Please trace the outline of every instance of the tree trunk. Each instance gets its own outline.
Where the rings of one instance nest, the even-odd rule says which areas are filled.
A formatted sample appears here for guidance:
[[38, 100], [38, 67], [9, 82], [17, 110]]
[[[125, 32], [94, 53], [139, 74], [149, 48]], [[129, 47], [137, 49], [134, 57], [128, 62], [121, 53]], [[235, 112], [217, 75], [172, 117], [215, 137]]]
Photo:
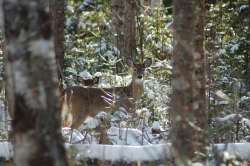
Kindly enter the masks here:
[[[246, 49], [247, 47], [247, 52], [245, 56], [246, 74], [246, 81], [247, 91], [250, 92], [250, 41], [249, 43], [250, 39], [250, 10], [248, 6], [248, 25], [247, 41], [248, 41], [247, 45]], [[250, 5], [250, 0], [248, 0], [248, 5], [249, 7]]]
[[[125, 1], [117, 0], [113, 0], [111, 1], [112, 19], [112, 30], [115, 34], [113, 40], [113, 42], [116, 47], [119, 51], [120, 54], [119, 55], [120, 58], [125, 58], [125, 52], [124, 31], [124, 15], [125, 15], [124, 11], [124, 7]], [[122, 67], [123, 60], [116, 65], [117, 72], [122, 72], [122, 71], [123, 65]]]
[[66, 157], [60, 130], [60, 117], [57, 87], [57, 80], [53, 40], [49, 14], [43, 0], [24, 0], [20, 1], [16, 0], [4, 0], [2, 5], [4, 16], [4, 24], [7, 52], [7, 75], [11, 83], [8, 88], [9, 93], [8, 100], [13, 101], [13, 108], [11, 108], [13, 115], [12, 128], [13, 126], [15, 148], [14, 155], [15, 164], [22, 166], [63, 166], [67, 165]]
[[206, 157], [206, 150], [205, 150], [207, 142], [206, 137], [206, 125], [207, 127], [206, 108], [205, 83], [205, 59], [203, 42], [204, 44], [204, 4], [203, 0], [196, 0], [192, 1], [182, 0], [174, 0], [174, 33], [175, 43], [173, 55], [173, 97], [172, 97], [174, 124], [173, 133], [172, 137], [175, 154], [177, 156], [176, 161], [176, 165], [189, 165], [188, 161], [205, 161]]
[[133, 60], [134, 62], [137, 53], [136, 50], [136, 15], [138, 3], [137, 0], [128, 0], [124, 1], [118, 0], [112, 0], [112, 22], [113, 32], [115, 32], [115, 36], [113, 41], [120, 53], [120, 56], [119, 56], [122, 60], [122, 62], [119, 62], [116, 67], [117, 67], [117, 72], [122, 72], [123, 68], [124, 70], [123, 64], [125, 63], [129, 65], [130, 65]]
[[127, 63], [130, 63], [132, 59], [134, 61], [137, 53], [136, 50], [136, 15], [137, 5], [137, 0], [126, 0], [125, 2], [124, 0], [125, 6], [124, 32], [125, 48], [125, 58]]
[[54, 41], [55, 53], [58, 70], [59, 79], [63, 79], [63, 71], [64, 53], [64, 21], [65, 23], [64, 11], [65, 1], [63, 0], [50, 0], [49, 4], [50, 8], [50, 11], [52, 19], [52, 28], [54, 36]]
[[195, 3], [195, 43], [194, 47], [195, 51], [193, 57], [194, 55], [194, 61], [195, 69], [194, 74], [196, 74], [196, 77], [198, 81], [196, 86], [199, 92], [195, 100], [198, 104], [199, 108], [198, 109], [194, 109], [195, 113], [195, 116], [197, 120], [197, 125], [201, 130], [196, 132], [198, 133], [194, 136], [196, 136], [195, 141], [197, 141], [196, 148], [197, 150], [204, 159], [206, 159], [207, 148], [208, 144], [207, 133], [207, 127], [208, 123], [207, 114], [207, 102], [208, 100], [206, 96], [206, 67], [207, 69], [206, 63], [207, 59], [205, 53], [204, 44], [205, 46], [205, 31], [204, 33], [205, 25], [205, 16], [206, 12], [205, 5], [205, 0], [196, 0]]

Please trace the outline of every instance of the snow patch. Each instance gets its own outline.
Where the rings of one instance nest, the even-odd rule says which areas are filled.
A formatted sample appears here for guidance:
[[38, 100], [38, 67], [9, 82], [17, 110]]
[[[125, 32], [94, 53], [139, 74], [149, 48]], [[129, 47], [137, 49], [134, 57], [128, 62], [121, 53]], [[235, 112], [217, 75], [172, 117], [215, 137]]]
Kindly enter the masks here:
[[86, 145], [86, 144], [71, 145], [67, 145], [68, 149], [70, 147], [74, 149], [78, 152], [78, 160], [87, 158], [104, 160], [113, 161], [125, 161], [129, 162], [138, 161], [151, 161], [165, 159], [171, 159], [172, 157], [171, 153], [170, 152], [170, 144], [147, 145], [141, 146], [136, 146], [114, 145], [108, 145], [92, 144]]
[[[65, 144], [65, 148], [71, 148], [75, 149], [78, 154], [77, 157], [78, 160], [89, 158], [92, 159], [96, 159], [112, 161], [126, 161], [130, 162], [137, 161], [151, 161], [160, 160], [173, 159], [171, 144], [167, 144], [148, 145], [138, 146], [114, 145], [87, 144]], [[212, 148], [222, 155], [226, 152], [239, 158], [245, 160], [250, 160], [250, 143], [230, 143], [228, 144], [218, 144], [212, 145]], [[0, 156], [7, 160], [13, 157], [13, 146], [8, 142], [0, 142]]]
[[241, 159], [245, 160], [249, 160], [250, 158], [250, 143], [231, 143], [227, 144], [218, 144], [214, 145], [214, 147], [216, 150], [222, 154], [223, 154], [226, 150], [228, 154], [233, 155], [240, 158]]
[[250, 120], [246, 118], [243, 118], [242, 120], [243, 124], [245, 124], [249, 129], [250, 127]]
[[102, 73], [100, 72], [96, 72], [94, 75], [94, 77], [101, 77], [102, 75]]
[[84, 71], [79, 73], [79, 75], [82, 79], [86, 80], [91, 79], [93, 79], [92, 75], [86, 70], [84, 70]]
[[78, 143], [79, 143], [85, 139], [85, 138], [81, 133], [81, 132], [75, 129], [72, 130], [72, 129], [68, 127], [64, 127], [63, 129], [62, 127], [62, 134], [66, 142], [73, 143], [71, 144]]
[[95, 118], [89, 117], [85, 120], [84, 124], [83, 129], [93, 129], [99, 126], [100, 124], [99, 120]]
[[161, 130], [161, 127], [159, 122], [158, 121], [154, 121], [152, 125], [152, 129], [159, 130]]
[[243, 117], [239, 114], [230, 114], [224, 117], [217, 117], [216, 116], [215, 121], [219, 123], [234, 122], [238, 121]]
[[145, 138], [141, 130], [130, 128], [123, 128], [111, 127], [108, 131], [108, 135], [110, 139], [113, 144], [124, 145], [146, 145], [150, 144]]
[[13, 147], [11, 143], [9, 142], [0, 142], [0, 158], [4, 158], [6, 160], [10, 160], [13, 156]]

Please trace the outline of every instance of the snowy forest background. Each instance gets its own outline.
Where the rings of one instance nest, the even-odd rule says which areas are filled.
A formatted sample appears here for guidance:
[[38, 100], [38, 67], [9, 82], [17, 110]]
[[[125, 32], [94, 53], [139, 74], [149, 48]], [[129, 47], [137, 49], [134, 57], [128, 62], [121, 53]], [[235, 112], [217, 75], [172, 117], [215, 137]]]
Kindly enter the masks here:
[[[77, 85], [86, 86], [86, 80], [99, 80], [88, 86], [103, 88], [109, 88], [128, 85], [131, 80], [131, 72], [126, 60], [130, 59], [134, 62], [141, 62], [141, 59], [152, 59], [152, 65], [147, 68], [143, 80], [144, 92], [142, 96], [135, 101], [135, 107], [133, 113], [120, 107], [108, 113], [100, 112], [94, 117], [89, 119], [77, 129], [72, 130], [68, 127], [62, 127], [63, 140], [67, 143], [67, 157], [69, 161], [64, 165], [109, 165], [113, 164], [162, 165], [193, 165], [197, 164], [210, 165], [248, 165], [250, 147], [248, 143], [250, 139], [250, 17], [250, 0], [197, 0], [191, 3], [180, 0], [173, 1], [167, 0], [136, 1], [100, 0], [78, 0], [56, 1], [52, 0], [49, 4], [52, 28], [55, 38], [55, 52], [57, 61], [54, 65], [59, 76], [60, 87], [64, 88]], [[184, 112], [183, 116], [187, 116], [186, 122], [188, 127], [179, 124], [177, 118], [182, 112], [176, 111], [178, 95], [183, 96], [178, 90], [178, 86], [186, 87], [174, 79], [179, 68], [177, 64], [193, 63], [185, 59], [179, 59], [174, 56], [188, 54], [176, 41], [184, 39], [197, 42], [195, 36], [190, 37], [189, 32], [198, 36], [203, 35], [204, 39], [194, 45], [194, 49], [205, 48], [202, 52], [206, 55], [196, 64], [205, 64], [205, 68], [197, 75], [205, 78], [204, 87], [206, 91], [202, 92], [202, 87], [199, 92], [204, 93], [204, 110], [191, 113]], [[1, 92], [0, 109], [0, 145], [4, 148], [0, 149], [0, 162], [13, 161], [6, 142], [11, 140], [10, 131], [12, 130], [10, 117], [6, 110], [10, 107], [6, 90], [10, 84], [6, 80], [8, 76], [6, 67], [8, 48], [10, 43], [6, 34], [8, 26], [4, 25], [1, 30], [0, 57], [0, 88]], [[180, 23], [183, 19], [178, 16], [177, 12], [186, 12], [187, 18], [191, 12], [192, 19]], [[192, 31], [199, 23], [200, 18], [202, 33], [197, 33]], [[173, 143], [174, 147], [183, 146], [176, 152], [172, 152], [168, 143]], [[197, 5], [202, 10], [192, 12], [188, 7]], [[115, 151], [111, 146], [98, 146], [103, 144], [113, 145], [119, 150]], [[185, 68], [181, 74], [186, 75], [190, 74]], [[100, 154], [105, 151], [110, 155], [104, 156]], [[8, 24], [5, 18], [2, 24]], [[136, 151], [128, 145], [138, 148]], [[121, 148], [123, 155], [118, 155]], [[9, 16], [4, 13], [1, 18]], [[1, 13], [8, 11], [6, 7]], [[191, 152], [195, 155], [186, 155]], [[201, 95], [198, 101], [203, 99]]]

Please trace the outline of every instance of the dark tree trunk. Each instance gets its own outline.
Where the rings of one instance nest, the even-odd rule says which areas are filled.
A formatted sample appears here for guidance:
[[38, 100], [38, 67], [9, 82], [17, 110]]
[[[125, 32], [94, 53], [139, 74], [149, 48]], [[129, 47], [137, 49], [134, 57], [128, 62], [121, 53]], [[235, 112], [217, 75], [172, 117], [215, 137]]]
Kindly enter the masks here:
[[[247, 40], [248, 41], [247, 45], [246, 49], [247, 47], [247, 52], [245, 57], [246, 71], [246, 79], [247, 91], [250, 92], [250, 41], [249, 43], [250, 39], [250, 10], [248, 6], [248, 27]], [[248, 0], [248, 5], [249, 7], [250, 5], [250, 0]]]
[[123, 68], [124, 70], [123, 64], [125, 63], [129, 65], [131, 64], [131, 61], [134, 61], [137, 53], [136, 50], [136, 15], [138, 3], [140, 1], [136, 0], [128, 0], [124, 1], [118, 0], [112, 0], [112, 28], [115, 33], [113, 43], [114, 41], [114, 44], [120, 52], [120, 56], [119, 56], [122, 60], [122, 62], [119, 62], [116, 67], [117, 67], [117, 72], [122, 72]]
[[66, 157], [60, 130], [60, 116], [57, 87], [57, 80], [54, 50], [53, 38], [49, 13], [43, 0], [11, 0], [4, 0], [2, 5], [4, 16], [4, 24], [7, 52], [7, 74], [10, 83], [7, 89], [9, 93], [8, 100], [13, 102], [13, 106], [10, 111], [12, 112], [13, 118], [12, 124], [14, 135], [15, 150], [14, 155], [15, 164], [22, 166], [63, 166], [67, 165]]
[[64, 11], [65, 1], [63, 0], [50, 0], [49, 4], [50, 8], [50, 12], [52, 17], [52, 28], [54, 36], [54, 41], [55, 53], [58, 71], [59, 79], [63, 79], [63, 71], [64, 53], [64, 24], [65, 20]]
[[[125, 1], [117, 0], [113, 0], [111, 1], [112, 19], [112, 30], [114, 33], [114, 35], [113, 42], [115, 46], [119, 51], [119, 58], [123, 59], [126, 57], [125, 54], [125, 50], [124, 33], [124, 15], [125, 15], [124, 11], [124, 7]], [[124, 60], [122, 60], [116, 64], [116, 68], [118, 73], [122, 72]]]
[[125, 2], [124, 1], [116, 0], [112, 0], [112, 4], [111, 8], [112, 12], [112, 31], [115, 33], [114, 42], [117, 48], [120, 52], [120, 56], [122, 57], [126, 56], [124, 54], [124, 33], [123, 29], [124, 25], [124, 6]]
[[137, 53], [136, 50], [136, 12], [138, 8], [137, 7], [138, 0], [126, 0], [125, 2], [124, 0], [125, 6], [125, 14], [124, 29], [125, 55], [126, 62], [130, 63], [130, 61], [135, 59]]
[[206, 138], [206, 125], [207, 127], [206, 108], [205, 83], [205, 64], [204, 45], [203, 47], [204, 39], [204, 4], [203, 0], [196, 0], [192, 1], [182, 0], [174, 0], [174, 33], [175, 43], [173, 55], [173, 97], [172, 97], [174, 125], [173, 132], [173, 144], [175, 152], [177, 165], [189, 165], [186, 161], [204, 161], [206, 158], [206, 152], [205, 150], [207, 141]]

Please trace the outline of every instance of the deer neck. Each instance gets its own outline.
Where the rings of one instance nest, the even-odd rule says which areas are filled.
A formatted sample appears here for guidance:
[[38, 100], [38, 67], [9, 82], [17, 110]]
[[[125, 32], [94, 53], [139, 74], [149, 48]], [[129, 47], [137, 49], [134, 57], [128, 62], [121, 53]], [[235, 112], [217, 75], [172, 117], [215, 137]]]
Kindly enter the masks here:
[[130, 84], [129, 85], [129, 90], [131, 94], [131, 97], [135, 99], [137, 99], [141, 97], [143, 93], [143, 81], [144, 80], [140, 79], [133, 78]]

